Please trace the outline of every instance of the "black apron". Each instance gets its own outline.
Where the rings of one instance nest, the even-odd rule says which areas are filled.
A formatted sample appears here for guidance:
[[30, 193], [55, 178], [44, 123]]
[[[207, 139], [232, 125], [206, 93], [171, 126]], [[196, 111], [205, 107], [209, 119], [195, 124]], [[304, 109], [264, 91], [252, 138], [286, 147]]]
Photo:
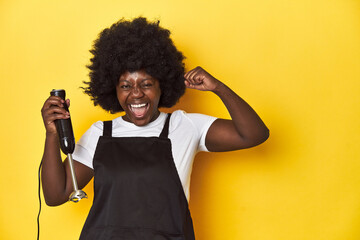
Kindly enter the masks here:
[[79, 240], [195, 240], [192, 221], [188, 207], [188, 203], [172, 156], [171, 143], [168, 134], [170, 113], [159, 137], [112, 137], [112, 121], [104, 122], [103, 136], [99, 138], [93, 161], [94, 171], [94, 201]]

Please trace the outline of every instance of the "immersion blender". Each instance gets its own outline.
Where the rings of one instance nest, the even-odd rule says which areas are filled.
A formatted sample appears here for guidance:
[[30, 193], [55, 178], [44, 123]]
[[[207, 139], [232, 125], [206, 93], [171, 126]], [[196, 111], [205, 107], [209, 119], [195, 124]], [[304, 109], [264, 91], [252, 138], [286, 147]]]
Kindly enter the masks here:
[[[72, 154], [74, 152], [75, 144], [75, 140], [72, 127], [71, 119], [69, 118], [67, 119], [59, 119], [55, 120], [56, 127], [57, 131], [59, 137], [60, 147], [63, 153], [67, 155], [70, 168], [73, 186], [74, 190], [69, 197], [69, 201], [76, 202], [80, 201], [83, 198], [87, 198], [87, 194], [83, 191], [78, 188], [75, 172], [74, 170]], [[57, 96], [65, 100], [65, 90], [62, 89], [58, 90], [53, 89], [50, 93], [51, 96]], [[63, 106], [65, 110], [69, 112], [68, 107], [66, 103], [64, 103]]]

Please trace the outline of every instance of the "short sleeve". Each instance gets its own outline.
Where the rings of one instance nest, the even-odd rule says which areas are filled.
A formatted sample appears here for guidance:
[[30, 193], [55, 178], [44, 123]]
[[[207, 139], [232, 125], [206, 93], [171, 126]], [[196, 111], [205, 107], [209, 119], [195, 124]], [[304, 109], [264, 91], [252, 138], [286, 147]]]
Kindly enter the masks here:
[[103, 127], [103, 122], [99, 121], [99, 122], [94, 123], [83, 135], [77, 143], [73, 154], [73, 159], [87, 166], [88, 167], [93, 169], [93, 159], [98, 141], [100, 136], [102, 135]]
[[206, 136], [209, 129], [212, 124], [217, 118], [212, 116], [202, 114], [194, 113], [188, 113], [187, 115], [188, 117], [192, 122], [198, 131], [199, 137], [199, 142], [198, 151], [203, 151], [207, 152], [209, 151], [206, 146], [205, 143]]

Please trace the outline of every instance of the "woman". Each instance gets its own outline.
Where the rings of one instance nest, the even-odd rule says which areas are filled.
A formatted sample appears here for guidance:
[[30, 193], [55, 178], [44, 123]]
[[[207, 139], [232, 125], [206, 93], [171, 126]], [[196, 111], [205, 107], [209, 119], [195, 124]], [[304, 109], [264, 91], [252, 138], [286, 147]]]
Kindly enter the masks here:
[[[200, 67], [184, 72], [183, 56], [172, 43], [169, 31], [160, 27], [158, 22], [152, 23], [143, 18], [137, 18], [131, 21], [121, 20], [102, 32], [91, 50], [90, 79], [84, 91], [91, 97], [95, 104], [112, 113], [124, 111], [126, 115], [107, 122], [95, 122], [76, 145], [74, 155], [74, 165], [79, 187], [83, 188], [94, 176], [94, 202], [79, 239], [195, 239], [192, 222], [188, 207], [190, 177], [194, 156], [199, 151], [211, 151], [216, 152], [236, 150], [255, 146], [265, 141], [269, 134], [266, 126], [252, 108], [227, 86]], [[71, 174], [66, 160], [62, 163], [54, 120], [69, 118], [69, 113], [62, 108], [63, 104], [69, 104], [69, 100], [64, 101], [57, 97], [53, 96], [47, 99], [42, 109], [42, 114], [46, 131], [46, 138], [42, 170], [42, 179], [44, 196], [47, 204], [53, 206], [66, 202], [72, 190]], [[186, 87], [203, 91], [211, 91], [220, 97], [231, 116], [231, 120], [220, 119], [200, 114], [189, 114], [179, 110], [167, 115], [159, 111], [159, 107], [172, 107], [184, 93]]]

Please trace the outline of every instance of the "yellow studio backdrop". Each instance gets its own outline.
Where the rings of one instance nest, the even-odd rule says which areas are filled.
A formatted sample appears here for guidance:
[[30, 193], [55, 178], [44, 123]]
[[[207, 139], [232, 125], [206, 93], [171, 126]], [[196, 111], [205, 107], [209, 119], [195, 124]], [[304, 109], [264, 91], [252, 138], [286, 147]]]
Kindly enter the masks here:
[[[52, 88], [65, 88], [71, 101], [70, 111], [77, 141], [93, 122], [115, 117], [94, 106], [87, 95], [83, 94], [79, 87], [88, 79], [86, 66], [89, 62], [89, 50], [98, 33], [122, 17], [130, 18], [141, 15], [151, 19], [160, 19], [162, 26], [171, 30], [173, 39], [179, 49], [187, 56], [186, 65], [188, 70], [199, 65], [228, 85], [248, 102], [259, 114], [270, 129], [270, 140], [255, 148], [227, 153], [201, 153], [196, 158], [193, 171], [190, 203], [197, 239], [202, 240], [360, 240], [360, 123], [360, 0], [295, 0], [155, 1], [71, 1], [1, 0], [0, 5], [0, 24], [1, 136], [0, 140], [1, 156], [0, 240], [36, 239], [36, 218], [38, 210], [37, 187], [37, 173], [44, 145], [45, 131], [39, 111]], [[79, 203], [67, 203], [58, 207], [43, 206], [41, 218], [41, 240], [77, 239], [92, 202], [92, 181], [85, 189], [90, 198]], [[214, 94], [188, 90], [176, 108], [227, 118], [228, 114], [221, 102]]]

